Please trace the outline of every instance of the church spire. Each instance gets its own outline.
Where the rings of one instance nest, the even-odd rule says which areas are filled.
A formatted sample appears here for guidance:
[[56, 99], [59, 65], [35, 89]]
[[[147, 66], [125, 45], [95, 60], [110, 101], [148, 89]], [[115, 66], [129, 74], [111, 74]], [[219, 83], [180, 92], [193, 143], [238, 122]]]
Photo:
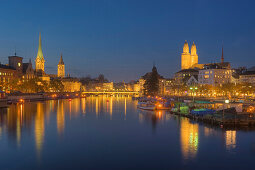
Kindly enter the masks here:
[[62, 52], [61, 55], [60, 59], [59, 64], [63, 64], [62, 65], [64, 64], [62, 56]]
[[41, 32], [39, 35], [39, 43], [37, 56], [35, 61], [36, 71], [44, 72], [44, 64], [45, 62], [42, 51], [41, 34]]
[[65, 66], [63, 60], [62, 54], [61, 52], [60, 62], [59, 60], [58, 69], [58, 77], [63, 77], [61, 78], [65, 77]]
[[221, 63], [224, 63], [224, 59], [223, 50], [223, 44], [222, 46], [222, 54], [221, 59]]
[[43, 59], [42, 45], [41, 40], [41, 33], [39, 33], [39, 44], [37, 56], [38, 58]]

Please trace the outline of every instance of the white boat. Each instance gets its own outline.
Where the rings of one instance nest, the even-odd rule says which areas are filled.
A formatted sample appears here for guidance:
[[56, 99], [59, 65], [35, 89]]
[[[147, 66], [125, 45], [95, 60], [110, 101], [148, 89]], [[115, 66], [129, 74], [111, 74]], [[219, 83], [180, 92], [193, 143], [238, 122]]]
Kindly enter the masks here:
[[156, 108], [155, 104], [146, 102], [138, 102], [137, 108], [138, 107], [139, 109], [148, 110], [156, 110]]
[[148, 110], [152, 110], [150, 111], [157, 110], [169, 110], [172, 108], [163, 106], [163, 104], [161, 103], [144, 102], [138, 102], [137, 108], [138, 107], [139, 109]]

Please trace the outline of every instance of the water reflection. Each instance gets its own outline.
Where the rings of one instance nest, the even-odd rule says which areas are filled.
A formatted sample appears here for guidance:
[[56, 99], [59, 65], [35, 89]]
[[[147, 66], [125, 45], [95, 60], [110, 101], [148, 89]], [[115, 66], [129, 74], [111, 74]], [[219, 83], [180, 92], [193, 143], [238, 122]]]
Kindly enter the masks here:
[[226, 146], [227, 149], [230, 150], [237, 148], [236, 147], [236, 131], [227, 130], [225, 134]]
[[61, 101], [58, 101], [57, 114], [57, 127], [58, 133], [59, 135], [63, 134], [65, 125], [65, 118], [64, 105], [63, 100], [59, 100]]
[[195, 158], [198, 150], [199, 138], [198, 126], [197, 124], [193, 124], [188, 120], [190, 119], [185, 118], [181, 118], [180, 129], [180, 141], [182, 154], [184, 159], [186, 159]]
[[86, 112], [86, 102], [85, 98], [82, 98], [81, 101], [82, 113], [85, 114]]
[[40, 155], [42, 148], [42, 147], [44, 140], [44, 129], [45, 131], [44, 124], [44, 110], [43, 105], [40, 101], [38, 104], [37, 102], [37, 111], [35, 119], [35, 126], [34, 130], [35, 136], [35, 140], [36, 148], [38, 155]]
[[159, 122], [163, 123], [167, 116], [165, 115], [167, 115], [165, 111], [146, 111], [140, 110], [139, 117], [139, 122], [141, 123], [145, 122], [143, 121], [150, 122], [151, 124], [153, 129], [156, 129], [157, 125]]
[[[201, 153], [206, 150], [206, 154], [215, 156], [215, 152], [209, 146], [214, 146], [224, 154], [226, 150], [240, 149], [241, 142], [239, 142], [237, 147], [237, 131], [224, 131], [197, 124], [198, 123], [192, 123], [189, 119], [176, 117], [164, 111], [158, 111], [156, 112], [137, 110], [136, 105], [137, 101], [132, 101], [131, 97], [98, 96], [70, 100], [56, 100], [41, 102], [34, 102], [22, 104], [11, 105], [7, 112], [0, 114], [0, 147], [1, 151], [8, 150], [8, 146], [12, 147], [13, 155], [23, 155], [27, 154], [32, 155], [36, 154], [39, 159], [42, 163], [47, 161], [47, 154], [54, 155], [58, 159], [66, 160], [71, 156], [65, 157], [62, 153], [71, 153], [77, 160], [82, 159], [79, 163], [83, 164], [84, 158], [89, 158], [92, 151], [99, 155], [109, 156], [108, 148], [111, 149], [110, 153], [116, 160], [122, 156], [121, 153], [130, 152], [138, 161], [142, 155], [145, 159], [153, 157], [157, 159], [157, 153], [151, 151], [160, 151], [160, 156], [164, 156], [169, 164], [169, 160], [175, 160], [172, 162], [180, 162], [180, 160], [191, 160], [196, 161], [202, 158], [198, 157], [205, 154]], [[177, 151], [181, 153], [181, 157], [174, 153], [169, 153], [174, 151], [179, 144]], [[240, 133], [238, 142], [246, 134]], [[134, 153], [144, 153], [145, 149], [147, 152], [143, 155], [132, 154]], [[87, 152], [80, 152], [81, 148], [89, 150]], [[180, 138], [175, 138], [176, 133], [180, 133]], [[20, 152], [16, 154], [16, 147], [19, 147]], [[246, 139], [252, 142], [252, 137]], [[30, 153], [24, 153], [25, 148]], [[50, 146], [54, 146], [59, 145], [55, 148], [50, 148]], [[222, 150], [222, 146], [226, 146], [225, 150]], [[170, 169], [169, 167], [162, 169]], [[138, 162], [131, 162], [134, 164]]]

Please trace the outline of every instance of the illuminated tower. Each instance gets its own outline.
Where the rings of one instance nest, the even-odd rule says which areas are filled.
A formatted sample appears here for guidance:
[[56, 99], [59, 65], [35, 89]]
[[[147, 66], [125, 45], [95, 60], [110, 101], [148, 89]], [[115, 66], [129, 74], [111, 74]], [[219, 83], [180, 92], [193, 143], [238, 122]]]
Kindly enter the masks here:
[[190, 58], [189, 47], [187, 42], [186, 39], [183, 47], [183, 52], [181, 56], [181, 69], [186, 69], [190, 68], [191, 63]]
[[62, 54], [61, 55], [60, 60], [58, 66], [58, 77], [65, 77], [65, 66], [63, 61]]
[[45, 61], [43, 56], [41, 39], [41, 32], [39, 35], [39, 44], [37, 56], [35, 62], [36, 71], [39, 72], [44, 72], [44, 65]]
[[194, 43], [194, 41], [191, 48], [191, 53], [190, 66], [191, 68], [194, 64], [198, 64], [198, 57], [197, 53], [196, 46]]

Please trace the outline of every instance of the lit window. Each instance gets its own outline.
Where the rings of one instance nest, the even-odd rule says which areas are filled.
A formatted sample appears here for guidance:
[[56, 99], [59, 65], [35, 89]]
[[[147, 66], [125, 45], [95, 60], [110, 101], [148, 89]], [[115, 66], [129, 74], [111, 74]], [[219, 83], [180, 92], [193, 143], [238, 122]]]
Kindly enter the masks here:
[[18, 63], [19, 68], [21, 65], [21, 63]]
[[205, 79], [209, 78], [209, 75], [205, 75], [204, 77]]

